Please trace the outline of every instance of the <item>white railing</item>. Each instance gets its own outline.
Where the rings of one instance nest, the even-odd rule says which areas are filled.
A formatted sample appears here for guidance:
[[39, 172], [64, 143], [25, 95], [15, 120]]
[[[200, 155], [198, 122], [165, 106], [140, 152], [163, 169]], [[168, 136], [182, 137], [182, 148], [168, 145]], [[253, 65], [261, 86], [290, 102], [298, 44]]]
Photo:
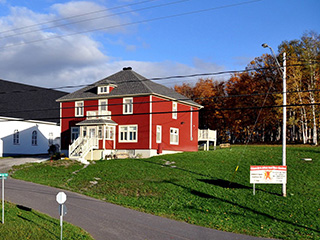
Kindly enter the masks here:
[[198, 141], [206, 141], [206, 143], [204, 149], [208, 151], [209, 149], [210, 141], [213, 141], [214, 143], [214, 150], [216, 149], [217, 135], [217, 131], [215, 130], [206, 129], [204, 130], [198, 129]]
[[83, 158], [88, 154], [90, 150], [97, 148], [98, 148], [98, 142], [99, 144], [98, 138], [86, 138], [78, 137], [76, 141], [72, 144], [69, 147], [69, 156], [70, 158], [74, 157], [79, 158]]
[[216, 130], [212, 130], [208, 129], [203, 130], [199, 129], [198, 132], [198, 141], [208, 141], [206, 140], [212, 141], [216, 141], [216, 134], [217, 136]]
[[82, 150], [81, 152], [81, 156], [79, 157], [84, 158], [90, 151], [90, 150], [98, 148], [98, 138], [90, 138], [85, 140], [87, 141], [83, 144], [82, 143], [81, 150]]
[[78, 137], [70, 146], [69, 144], [69, 156], [74, 155], [74, 153], [79, 146], [80, 146], [82, 141], [83, 141], [83, 138], [82, 137]]
[[111, 120], [111, 111], [103, 110], [101, 111], [87, 111], [86, 116], [87, 114], [87, 119], [100, 119], [98, 118], [104, 119]]

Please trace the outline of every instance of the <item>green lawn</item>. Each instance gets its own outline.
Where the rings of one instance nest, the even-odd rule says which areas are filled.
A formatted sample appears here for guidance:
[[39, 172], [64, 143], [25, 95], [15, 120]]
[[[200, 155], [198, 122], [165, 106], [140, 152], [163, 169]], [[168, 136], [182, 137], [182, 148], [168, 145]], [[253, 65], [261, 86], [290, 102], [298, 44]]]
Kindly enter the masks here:
[[[17, 206], [13, 204], [5, 202], [5, 220], [4, 224], [0, 224], [0, 233], [1, 239], [11, 240], [32, 239], [36, 240], [43, 239], [60, 239], [60, 224], [59, 220], [54, 219], [44, 214], [39, 213], [35, 211], [22, 206]], [[64, 221], [63, 230], [63, 239], [85, 240], [93, 240], [93, 238], [87, 233], [81, 229], [65, 222]]]
[[[320, 147], [287, 147], [288, 180], [287, 189], [288, 197], [282, 197], [281, 193], [282, 185], [256, 185], [256, 195], [253, 197], [252, 186], [249, 182], [250, 165], [281, 165], [282, 159], [282, 148], [275, 146], [236, 146], [231, 149], [219, 149], [215, 151], [186, 153], [159, 156], [148, 159], [134, 159], [103, 161], [98, 161], [75, 173], [73, 172], [82, 168], [81, 164], [71, 161], [60, 161], [30, 164], [17, 168], [13, 173], [13, 177], [61, 188], [67, 189], [138, 210], [211, 228], [250, 235], [283, 239], [320, 239], [320, 180], [319, 176], [320, 168]], [[306, 157], [314, 159], [310, 162], [302, 161]], [[240, 169], [234, 173], [238, 164]]]

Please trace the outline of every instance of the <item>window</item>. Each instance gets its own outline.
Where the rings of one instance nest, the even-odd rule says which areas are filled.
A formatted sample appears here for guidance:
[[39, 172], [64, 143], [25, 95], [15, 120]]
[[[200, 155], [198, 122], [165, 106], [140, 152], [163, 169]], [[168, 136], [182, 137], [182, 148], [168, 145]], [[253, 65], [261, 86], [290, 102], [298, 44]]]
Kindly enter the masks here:
[[82, 101], [79, 101], [75, 102], [75, 115], [76, 117], [80, 117], [84, 116], [84, 102]]
[[53, 143], [53, 134], [51, 131], [49, 134], [49, 145], [52, 145]]
[[84, 126], [82, 131], [82, 135], [84, 139], [87, 135], [87, 128], [88, 127]]
[[170, 128], [170, 144], [177, 145], [179, 144], [179, 129], [177, 128]]
[[14, 130], [13, 140], [13, 144], [15, 145], [19, 145], [20, 143], [19, 132], [16, 128], [16, 130]]
[[101, 138], [99, 139], [103, 138], [103, 133], [102, 126], [99, 126], [98, 129], [98, 138]]
[[71, 127], [71, 142], [74, 142], [79, 136], [79, 127]]
[[106, 139], [111, 140], [115, 139], [114, 138], [114, 127], [110, 126], [106, 126], [106, 131], [105, 133]]
[[126, 126], [119, 126], [119, 142], [137, 142], [138, 125], [128, 125]]
[[99, 100], [99, 110], [100, 112], [107, 111], [107, 100]]
[[161, 125], [157, 125], [156, 128], [156, 143], [161, 143], [162, 141], [162, 126]]
[[173, 119], [177, 119], [177, 102], [172, 102], [172, 117]]
[[32, 133], [32, 146], [37, 146], [37, 131], [34, 130]]
[[98, 89], [98, 94], [107, 94], [111, 91], [110, 90], [109, 86], [99, 86]]
[[123, 101], [123, 114], [132, 114], [133, 112], [133, 98], [124, 98]]

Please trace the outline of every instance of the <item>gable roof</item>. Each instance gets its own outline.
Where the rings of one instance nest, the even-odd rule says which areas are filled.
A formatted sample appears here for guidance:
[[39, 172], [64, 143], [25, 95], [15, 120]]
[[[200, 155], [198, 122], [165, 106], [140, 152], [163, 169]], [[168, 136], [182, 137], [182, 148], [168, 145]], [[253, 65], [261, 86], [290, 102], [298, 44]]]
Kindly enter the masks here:
[[[160, 84], [154, 82], [142, 76], [134, 71], [130, 68], [125, 68], [121, 71], [103, 79], [95, 83], [74, 92], [62, 97], [57, 100], [59, 102], [75, 100], [93, 99], [97, 99], [102, 97], [106, 98], [123, 97], [137, 96], [146, 95], [154, 95], [185, 103], [196, 107], [201, 108], [202, 106], [196, 103], [184, 96], [171, 89]], [[108, 85], [106, 84], [117, 85], [109, 94], [102, 95], [98, 95], [97, 91], [97, 87], [103, 85]]]
[[56, 99], [61, 97], [67, 94], [66, 92], [58, 91], [50, 89], [38, 87], [33, 86], [9, 81], [0, 79], [0, 116], [5, 117], [20, 118], [26, 120], [37, 120], [58, 123], [60, 122], [60, 109], [59, 103], [56, 102]]

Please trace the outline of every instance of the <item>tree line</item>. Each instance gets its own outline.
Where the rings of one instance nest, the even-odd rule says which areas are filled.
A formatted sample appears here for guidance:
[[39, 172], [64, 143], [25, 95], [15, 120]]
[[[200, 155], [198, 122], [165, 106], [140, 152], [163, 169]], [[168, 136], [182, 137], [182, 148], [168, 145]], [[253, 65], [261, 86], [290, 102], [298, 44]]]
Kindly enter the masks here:
[[[233, 74], [228, 80], [220, 81], [209, 78], [201, 78], [193, 85], [185, 83], [173, 87], [176, 91], [202, 105], [204, 108], [200, 110], [199, 121], [199, 127], [203, 129], [210, 128], [218, 131], [219, 142], [242, 143], [250, 142], [257, 143], [276, 143], [281, 142], [282, 134], [283, 88], [282, 84], [283, 72], [272, 55], [265, 54], [251, 61], [247, 66], [245, 71]], [[288, 143], [318, 144], [320, 117], [320, 79], [319, 75], [320, 69], [320, 34], [311, 31], [305, 33], [300, 39], [282, 42], [278, 49], [277, 59], [283, 68], [282, 54], [286, 51], [287, 109], [287, 139]]]

